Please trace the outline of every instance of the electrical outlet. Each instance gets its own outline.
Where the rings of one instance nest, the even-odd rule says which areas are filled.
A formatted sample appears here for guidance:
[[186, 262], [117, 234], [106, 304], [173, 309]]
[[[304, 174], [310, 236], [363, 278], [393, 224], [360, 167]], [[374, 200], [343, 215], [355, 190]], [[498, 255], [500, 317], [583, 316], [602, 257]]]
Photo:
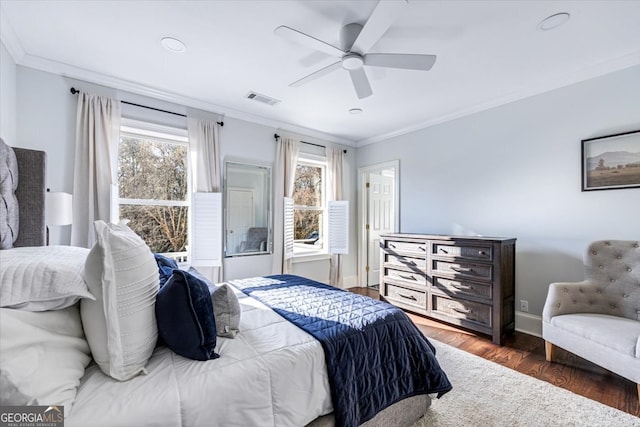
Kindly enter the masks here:
[[529, 310], [528, 305], [528, 301], [526, 300], [520, 300], [520, 311], [524, 312], [528, 312]]

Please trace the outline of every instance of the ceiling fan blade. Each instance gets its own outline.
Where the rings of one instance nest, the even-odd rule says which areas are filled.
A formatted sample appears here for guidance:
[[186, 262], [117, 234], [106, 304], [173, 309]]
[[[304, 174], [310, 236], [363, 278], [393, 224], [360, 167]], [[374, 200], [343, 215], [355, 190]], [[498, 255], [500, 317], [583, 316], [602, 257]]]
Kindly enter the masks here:
[[426, 71], [431, 69], [435, 63], [436, 59], [436, 55], [414, 54], [389, 54], [382, 53], [378, 54], [368, 54], [364, 56], [364, 65], [395, 68], [401, 69], [420, 70]]
[[282, 37], [290, 40], [306, 47], [326, 53], [330, 55], [340, 57], [347, 53], [325, 42], [306, 34], [286, 26], [279, 26], [274, 31], [274, 33]]
[[291, 87], [298, 87], [314, 80], [336, 70], [341, 68], [341, 61], [337, 62], [325, 67], [294, 82], [289, 85]]
[[407, 5], [407, 0], [396, 0], [392, 1], [380, 1], [366, 23], [364, 25], [350, 50], [350, 51], [362, 54], [366, 53], [382, 36], [397, 18]]
[[363, 68], [352, 70], [348, 70], [357, 95], [359, 99], [362, 99], [372, 95], [372, 90], [365, 72]]

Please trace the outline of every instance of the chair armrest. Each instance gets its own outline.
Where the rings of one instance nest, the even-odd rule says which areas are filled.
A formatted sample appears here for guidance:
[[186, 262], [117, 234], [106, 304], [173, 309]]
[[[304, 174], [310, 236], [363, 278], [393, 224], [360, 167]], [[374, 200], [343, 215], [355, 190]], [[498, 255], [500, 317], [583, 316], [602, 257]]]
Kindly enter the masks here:
[[550, 284], [547, 296], [543, 310], [543, 322], [550, 322], [552, 317], [560, 315], [576, 313], [600, 313], [603, 299], [600, 295], [597, 284], [586, 280], [581, 282], [559, 282]]

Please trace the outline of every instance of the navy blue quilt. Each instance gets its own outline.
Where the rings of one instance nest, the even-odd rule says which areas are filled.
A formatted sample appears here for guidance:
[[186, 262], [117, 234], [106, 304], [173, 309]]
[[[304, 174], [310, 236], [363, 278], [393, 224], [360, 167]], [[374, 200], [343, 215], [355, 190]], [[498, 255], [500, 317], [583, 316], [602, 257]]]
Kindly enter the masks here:
[[324, 349], [335, 416], [337, 426], [355, 427], [372, 418], [380, 411], [405, 398], [420, 394], [437, 393], [439, 397], [453, 388], [435, 357], [435, 349], [402, 310], [384, 302], [342, 290], [298, 276], [290, 275], [277, 275], [265, 277], [230, 281], [233, 285], [264, 304], [320, 341]]

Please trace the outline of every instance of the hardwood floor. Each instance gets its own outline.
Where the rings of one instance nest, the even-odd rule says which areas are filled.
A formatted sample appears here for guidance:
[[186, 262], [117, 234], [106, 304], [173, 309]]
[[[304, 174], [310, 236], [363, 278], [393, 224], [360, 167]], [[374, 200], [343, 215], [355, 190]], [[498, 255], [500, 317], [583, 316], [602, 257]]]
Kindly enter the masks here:
[[[638, 401], [638, 389], [636, 384], [559, 348], [555, 351], [555, 363], [550, 363], [545, 360], [544, 339], [519, 332], [509, 336], [503, 346], [493, 344], [488, 336], [479, 335], [407, 312], [409, 316], [423, 333], [429, 338], [437, 340], [535, 378], [544, 381], [636, 416], [640, 416], [640, 409]], [[366, 288], [351, 288], [350, 291], [378, 299], [378, 290]]]

